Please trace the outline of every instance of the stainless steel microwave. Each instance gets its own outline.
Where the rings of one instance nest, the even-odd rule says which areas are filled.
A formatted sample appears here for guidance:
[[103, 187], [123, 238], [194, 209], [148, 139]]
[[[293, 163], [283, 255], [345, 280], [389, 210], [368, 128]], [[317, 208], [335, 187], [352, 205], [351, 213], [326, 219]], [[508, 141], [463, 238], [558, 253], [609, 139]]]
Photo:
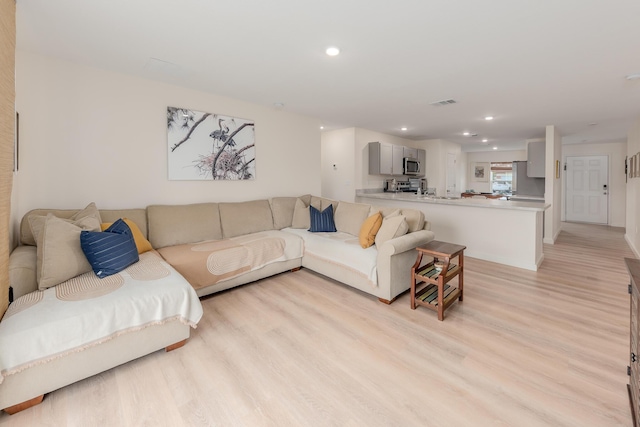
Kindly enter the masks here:
[[405, 157], [404, 160], [403, 165], [404, 175], [417, 175], [421, 174], [421, 172], [420, 163], [418, 159], [407, 157]]

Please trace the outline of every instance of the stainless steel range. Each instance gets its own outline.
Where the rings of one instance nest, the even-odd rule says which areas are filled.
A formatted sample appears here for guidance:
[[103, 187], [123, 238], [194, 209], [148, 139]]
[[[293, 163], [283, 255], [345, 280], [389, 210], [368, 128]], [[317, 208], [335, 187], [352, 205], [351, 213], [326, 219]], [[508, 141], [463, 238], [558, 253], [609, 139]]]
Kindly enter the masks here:
[[427, 188], [427, 183], [426, 179], [422, 178], [411, 178], [407, 180], [385, 179], [384, 192], [411, 192], [416, 193], [420, 189], [421, 193], [426, 192]]

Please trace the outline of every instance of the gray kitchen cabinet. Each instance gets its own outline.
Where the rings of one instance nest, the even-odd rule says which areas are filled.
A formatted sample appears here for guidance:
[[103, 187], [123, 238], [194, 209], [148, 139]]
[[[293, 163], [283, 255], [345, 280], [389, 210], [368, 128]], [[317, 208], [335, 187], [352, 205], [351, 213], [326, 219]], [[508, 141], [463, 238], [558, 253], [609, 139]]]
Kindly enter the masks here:
[[404, 157], [404, 147], [397, 145], [392, 145], [392, 166], [391, 175], [403, 175], [404, 171], [403, 169], [404, 167], [403, 161]]
[[531, 141], [527, 143], [527, 177], [544, 178], [545, 176], [545, 163], [546, 141]]
[[403, 147], [404, 152], [403, 156], [405, 157], [412, 158], [418, 158], [418, 150], [415, 148], [407, 147]]
[[403, 175], [403, 166], [404, 146], [378, 142], [371, 142], [368, 144], [369, 150], [369, 174], [374, 175]]

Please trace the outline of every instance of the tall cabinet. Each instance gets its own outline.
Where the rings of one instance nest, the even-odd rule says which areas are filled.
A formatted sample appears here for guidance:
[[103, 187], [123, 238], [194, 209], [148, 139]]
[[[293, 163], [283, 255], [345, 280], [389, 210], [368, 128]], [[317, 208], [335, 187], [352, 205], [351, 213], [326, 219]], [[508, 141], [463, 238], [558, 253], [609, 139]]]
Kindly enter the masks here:
[[531, 141], [527, 143], [527, 177], [545, 178], [545, 165], [546, 145], [546, 141]]
[[640, 260], [636, 259], [624, 258], [630, 277], [629, 291], [630, 295], [630, 362], [627, 371], [629, 378], [628, 390], [634, 427], [640, 427], [640, 422], [638, 418], [640, 410], [640, 376], [639, 359], [640, 355], [639, 340], [640, 333], [639, 326], [639, 297], [640, 295], [638, 287], [640, 284]]

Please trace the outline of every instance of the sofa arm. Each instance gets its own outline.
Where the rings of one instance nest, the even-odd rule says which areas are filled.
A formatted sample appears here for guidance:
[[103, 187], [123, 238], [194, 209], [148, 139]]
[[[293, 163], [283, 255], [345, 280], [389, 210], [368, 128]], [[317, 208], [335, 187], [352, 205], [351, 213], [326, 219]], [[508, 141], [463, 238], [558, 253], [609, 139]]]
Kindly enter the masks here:
[[418, 230], [418, 231], [410, 233], [404, 235], [387, 241], [378, 249], [378, 257], [383, 256], [388, 257], [392, 255], [397, 254], [411, 250], [413, 250], [418, 246], [425, 244], [433, 240], [436, 237], [432, 231], [424, 230]]
[[32, 292], [38, 290], [36, 274], [37, 262], [37, 250], [35, 246], [30, 246], [26, 245], [16, 247], [12, 252], [9, 258], [9, 281], [10, 285], [13, 289], [13, 294], [14, 300], [21, 296]]
[[435, 236], [433, 232], [425, 230], [420, 230], [390, 240], [386, 242], [378, 248], [377, 261], [377, 266], [379, 293], [379, 298], [388, 301], [392, 301], [399, 295], [409, 289], [411, 282], [411, 269], [417, 258], [418, 253], [414, 248], [434, 240]]

